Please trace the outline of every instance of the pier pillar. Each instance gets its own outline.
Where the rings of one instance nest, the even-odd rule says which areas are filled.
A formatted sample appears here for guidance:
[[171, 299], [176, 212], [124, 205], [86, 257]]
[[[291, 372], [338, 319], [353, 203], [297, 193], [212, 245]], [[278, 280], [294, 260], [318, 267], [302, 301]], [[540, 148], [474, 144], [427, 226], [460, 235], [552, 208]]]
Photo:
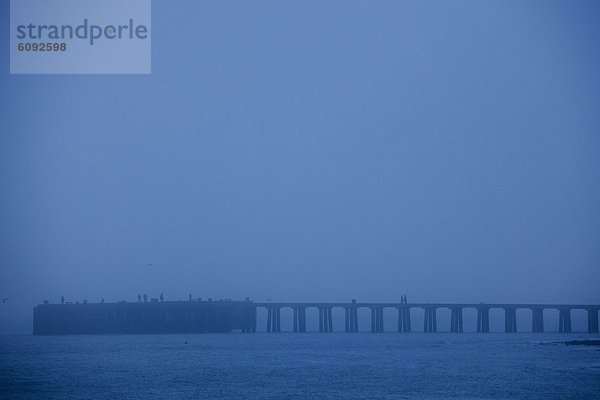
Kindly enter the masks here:
[[306, 331], [306, 308], [302, 307], [300, 307], [299, 310], [299, 332], [305, 333]]
[[378, 333], [384, 332], [383, 319], [383, 307], [371, 307], [371, 332]]
[[293, 332], [297, 333], [298, 331], [298, 307], [292, 307], [293, 311]]
[[543, 313], [543, 308], [537, 307], [533, 308], [532, 309], [532, 332], [544, 332]]
[[354, 333], [354, 332], [358, 332], [358, 319], [357, 308], [355, 307], [345, 307], [345, 332]]
[[588, 332], [591, 333], [597, 333], [599, 332], [598, 321], [598, 309], [587, 309], [588, 317]]
[[319, 332], [324, 332], [324, 323], [323, 308], [319, 307], [318, 306], [319, 320]]
[[410, 312], [410, 308], [408, 307], [398, 307], [398, 332], [410, 332], [411, 330]]
[[430, 333], [433, 332], [437, 332], [437, 323], [436, 312], [438, 310], [434, 307], [427, 307], [423, 310], [425, 310], [424, 321], [424, 332]]
[[451, 313], [450, 332], [457, 333], [463, 333], [463, 312], [462, 307], [458, 306], [450, 307]]
[[356, 304], [356, 300], [353, 299], [350, 306], [345, 307], [345, 331], [351, 333], [358, 332], [358, 314]]
[[348, 333], [350, 332], [350, 315], [349, 317], [350, 310], [348, 307], [344, 307], [345, 317], [345, 323], [344, 328], [345, 326], [345, 332]]
[[280, 309], [278, 306], [276, 309], [276, 332], [281, 332], [280, 319]]
[[508, 333], [513, 333], [517, 332], [517, 328], [516, 309], [514, 308], [504, 308], [505, 318], [505, 332]]
[[319, 332], [333, 332], [332, 319], [332, 307], [323, 306], [318, 308], [319, 312]]
[[563, 309], [559, 309], [559, 332], [564, 333], [568, 333], [572, 332], [571, 323], [571, 309], [569, 308], [561, 308]]
[[302, 332], [302, 333], [306, 332], [306, 320], [305, 307], [298, 306], [294, 306], [296, 307], [293, 307], [294, 315], [294, 322], [293, 326], [294, 328], [294, 332]]
[[371, 312], [371, 332], [376, 332], [376, 308], [370, 308]]
[[477, 308], [478, 312], [477, 323], [477, 332], [480, 333], [489, 333], [490, 329], [489, 328], [489, 307], [483, 306], [481, 306]]
[[267, 307], [268, 312], [267, 319], [267, 332], [281, 332], [280, 317], [280, 307], [272, 306]]

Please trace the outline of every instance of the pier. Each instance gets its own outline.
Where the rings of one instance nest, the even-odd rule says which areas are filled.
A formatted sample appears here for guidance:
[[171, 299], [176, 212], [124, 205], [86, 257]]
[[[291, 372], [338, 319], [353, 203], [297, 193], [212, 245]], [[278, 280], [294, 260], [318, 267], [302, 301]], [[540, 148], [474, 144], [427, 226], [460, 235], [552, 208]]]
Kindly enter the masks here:
[[[449, 309], [451, 313], [450, 324], [450, 332], [457, 333], [463, 333], [463, 309], [474, 309], [477, 313], [477, 333], [490, 333], [490, 309], [499, 309], [504, 311], [505, 327], [504, 332], [509, 333], [517, 332], [517, 309], [523, 309], [530, 310], [532, 315], [532, 331], [537, 333], [544, 332], [544, 310], [554, 310], [558, 312], [559, 318], [558, 332], [572, 332], [571, 323], [571, 310], [587, 310], [588, 328], [588, 333], [598, 333], [598, 313], [600, 309], [600, 305], [564, 304], [510, 304], [500, 303], [496, 304], [478, 303], [377, 303], [357, 302], [353, 300], [349, 303], [252, 303], [258, 308], [275, 308], [279, 311], [283, 308], [291, 308], [295, 310], [301, 310], [305, 325], [305, 312], [307, 308], [315, 308], [319, 310], [319, 332], [331, 332], [333, 329], [331, 321], [331, 310], [335, 308], [344, 309], [345, 317], [344, 332], [358, 332], [358, 309], [367, 307], [371, 312], [371, 332], [376, 333], [383, 332], [384, 317], [383, 310], [387, 308], [397, 309], [398, 313], [398, 321], [397, 332], [412, 332], [411, 317], [412, 312], [422, 311], [424, 318], [423, 332], [430, 333], [438, 332], [437, 309]], [[327, 322], [322, 323], [322, 310], [327, 310]], [[266, 330], [270, 332], [280, 332], [280, 330]], [[296, 317], [298, 311], [293, 311]]]
[[[351, 301], [330, 303], [320, 302], [254, 302], [247, 299], [243, 301], [202, 301], [189, 299], [189, 301], [167, 301], [102, 303], [52, 304], [46, 302], [34, 308], [33, 335], [92, 334], [127, 334], [198, 333], [225, 333], [237, 330], [243, 333], [257, 332], [257, 310], [266, 309], [266, 333], [281, 333], [281, 309], [291, 309], [293, 314], [293, 332], [300, 333], [307, 332], [307, 309], [316, 309], [318, 313], [318, 332], [325, 333], [340, 331], [354, 333], [359, 331], [358, 310], [362, 308], [370, 310], [370, 331], [374, 333], [384, 332], [384, 309], [397, 309], [397, 332], [407, 333], [412, 331], [411, 314], [423, 312], [423, 332], [430, 333], [438, 332], [438, 310], [447, 308], [450, 312], [449, 332], [464, 333], [463, 314], [464, 309], [474, 309], [477, 314], [476, 333], [490, 333], [490, 310], [497, 309], [504, 311], [504, 333], [517, 333], [517, 310], [529, 310], [531, 314], [531, 331], [539, 334], [549, 328], [544, 323], [544, 310], [552, 310], [558, 313], [558, 326], [549, 330], [565, 333], [572, 332], [571, 314], [574, 309], [587, 311], [587, 332], [599, 333], [598, 316], [600, 305], [565, 304], [453, 303], [376, 303]], [[342, 309], [344, 313], [344, 325], [334, 326], [333, 309]]]
[[[125, 302], [111, 303], [42, 304], [35, 307], [33, 311], [33, 335], [98, 334], [158, 334], [181, 333], [228, 333], [235, 329], [247, 333], [256, 331], [256, 307], [250, 301], [157, 301], [130, 303]], [[277, 316], [277, 326], [280, 324]]]

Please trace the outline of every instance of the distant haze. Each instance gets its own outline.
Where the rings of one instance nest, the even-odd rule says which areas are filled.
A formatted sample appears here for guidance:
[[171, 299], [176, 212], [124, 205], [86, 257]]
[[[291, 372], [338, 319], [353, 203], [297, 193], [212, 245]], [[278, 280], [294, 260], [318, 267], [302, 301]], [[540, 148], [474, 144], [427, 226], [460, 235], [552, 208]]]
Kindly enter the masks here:
[[[27, 76], [9, 75], [8, 40], [1, 40], [0, 111], [0, 297], [11, 299], [0, 305], [0, 332], [31, 332], [31, 308], [44, 300], [58, 303], [62, 294], [69, 301], [137, 301], [138, 293], [169, 300], [202, 297], [288, 301], [397, 301], [405, 293], [410, 301], [539, 302], [600, 303], [600, 23], [600, 3], [593, 1], [463, 1], [459, 2], [357, 1], [153, 1], [151, 76]], [[8, 37], [9, 3], [1, 2], [1, 36]]]

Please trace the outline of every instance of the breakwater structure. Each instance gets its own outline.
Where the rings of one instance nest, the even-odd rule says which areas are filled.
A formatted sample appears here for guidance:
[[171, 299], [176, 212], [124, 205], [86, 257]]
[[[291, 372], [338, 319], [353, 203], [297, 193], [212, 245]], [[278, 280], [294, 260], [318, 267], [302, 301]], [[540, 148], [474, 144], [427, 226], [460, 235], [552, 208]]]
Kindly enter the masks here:
[[172, 301], [160, 302], [156, 301], [132, 303], [123, 301], [115, 303], [82, 303], [50, 304], [46, 302], [35, 307], [33, 311], [33, 335], [101, 334], [157, 334], [180, 333], [228, 333], [238, 329], [244, 332], [256, 331], [256, 308], [251, 301], [209, 301]]
[[571, 310], [583, 310], [587, 311], [588, 333], [598, 333], [598, 317], [600, 305], [562, 304], [510, 304], [460, 303], [373, 303], [352, 301], [347, 303], [275, 302], [231, 301], [193, 300], [188, 301], [168, 301], [100, 303], [50, 304], [46, 301], [33, 309], [33, 335], [100, 334], [156, 334], [179, 333], [226, 333], [238, 330], [244, 333], [257, 332], [257, 309], [263, 308], [267, 311], [266, 332], [281, 332], [281, 310], [289, 307], [293, 312], [293, 332], [306, 332], [306, 310], [311, 307], [318, 310], [318, 330], [323, 333], [334, 331], [332, 313], [333, 308], [343, 309], [345, 314], [343, 330], [349, 333], [358, 332], [358, 310], [363, 307], [371, 310], [371, 332], [378, 333], [384, 331], [384, 309], [389, 308], [398, 310], [397, 332], [412, 332], [411, 312], [421, 309], [423, 313], [423, 331], [430, 333], [437, 332], [437, 309], [450, 309], [450, 332], [463, 333], [463, 309], [474, 309], [477, 313], [477, 332], [490, 332], [490, 309], [500, 309], [504, 311], [504, 331], [508, 333], [517, 332], [517, 309], [531, 310], [532, 332], [544, 332], [544, 310], [551, 309], [558, 312], [558, 332], [572, 332], [571, 321]]

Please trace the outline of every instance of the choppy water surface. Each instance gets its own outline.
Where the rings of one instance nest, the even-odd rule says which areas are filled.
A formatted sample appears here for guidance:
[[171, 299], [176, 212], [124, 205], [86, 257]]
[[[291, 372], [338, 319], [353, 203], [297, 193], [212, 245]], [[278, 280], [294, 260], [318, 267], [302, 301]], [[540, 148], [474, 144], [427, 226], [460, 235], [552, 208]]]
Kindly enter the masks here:
[[0, 336], [0, 399], [95, 399], [114, 398], [147, 399], [179, 398], [186, 399], [279, 399], [292, 398], [333, 399], [458, 398], [515, 399], [587, 399], [600, 398], [600, 347], [569, 346], [551, 342], [595, 337], [583, 334], [425, 334], [421, 333], [349, 334], [288, 333], [276, 334], [257, 333], [244, 335], [80, 336], [47, 337], [17, 336]]

